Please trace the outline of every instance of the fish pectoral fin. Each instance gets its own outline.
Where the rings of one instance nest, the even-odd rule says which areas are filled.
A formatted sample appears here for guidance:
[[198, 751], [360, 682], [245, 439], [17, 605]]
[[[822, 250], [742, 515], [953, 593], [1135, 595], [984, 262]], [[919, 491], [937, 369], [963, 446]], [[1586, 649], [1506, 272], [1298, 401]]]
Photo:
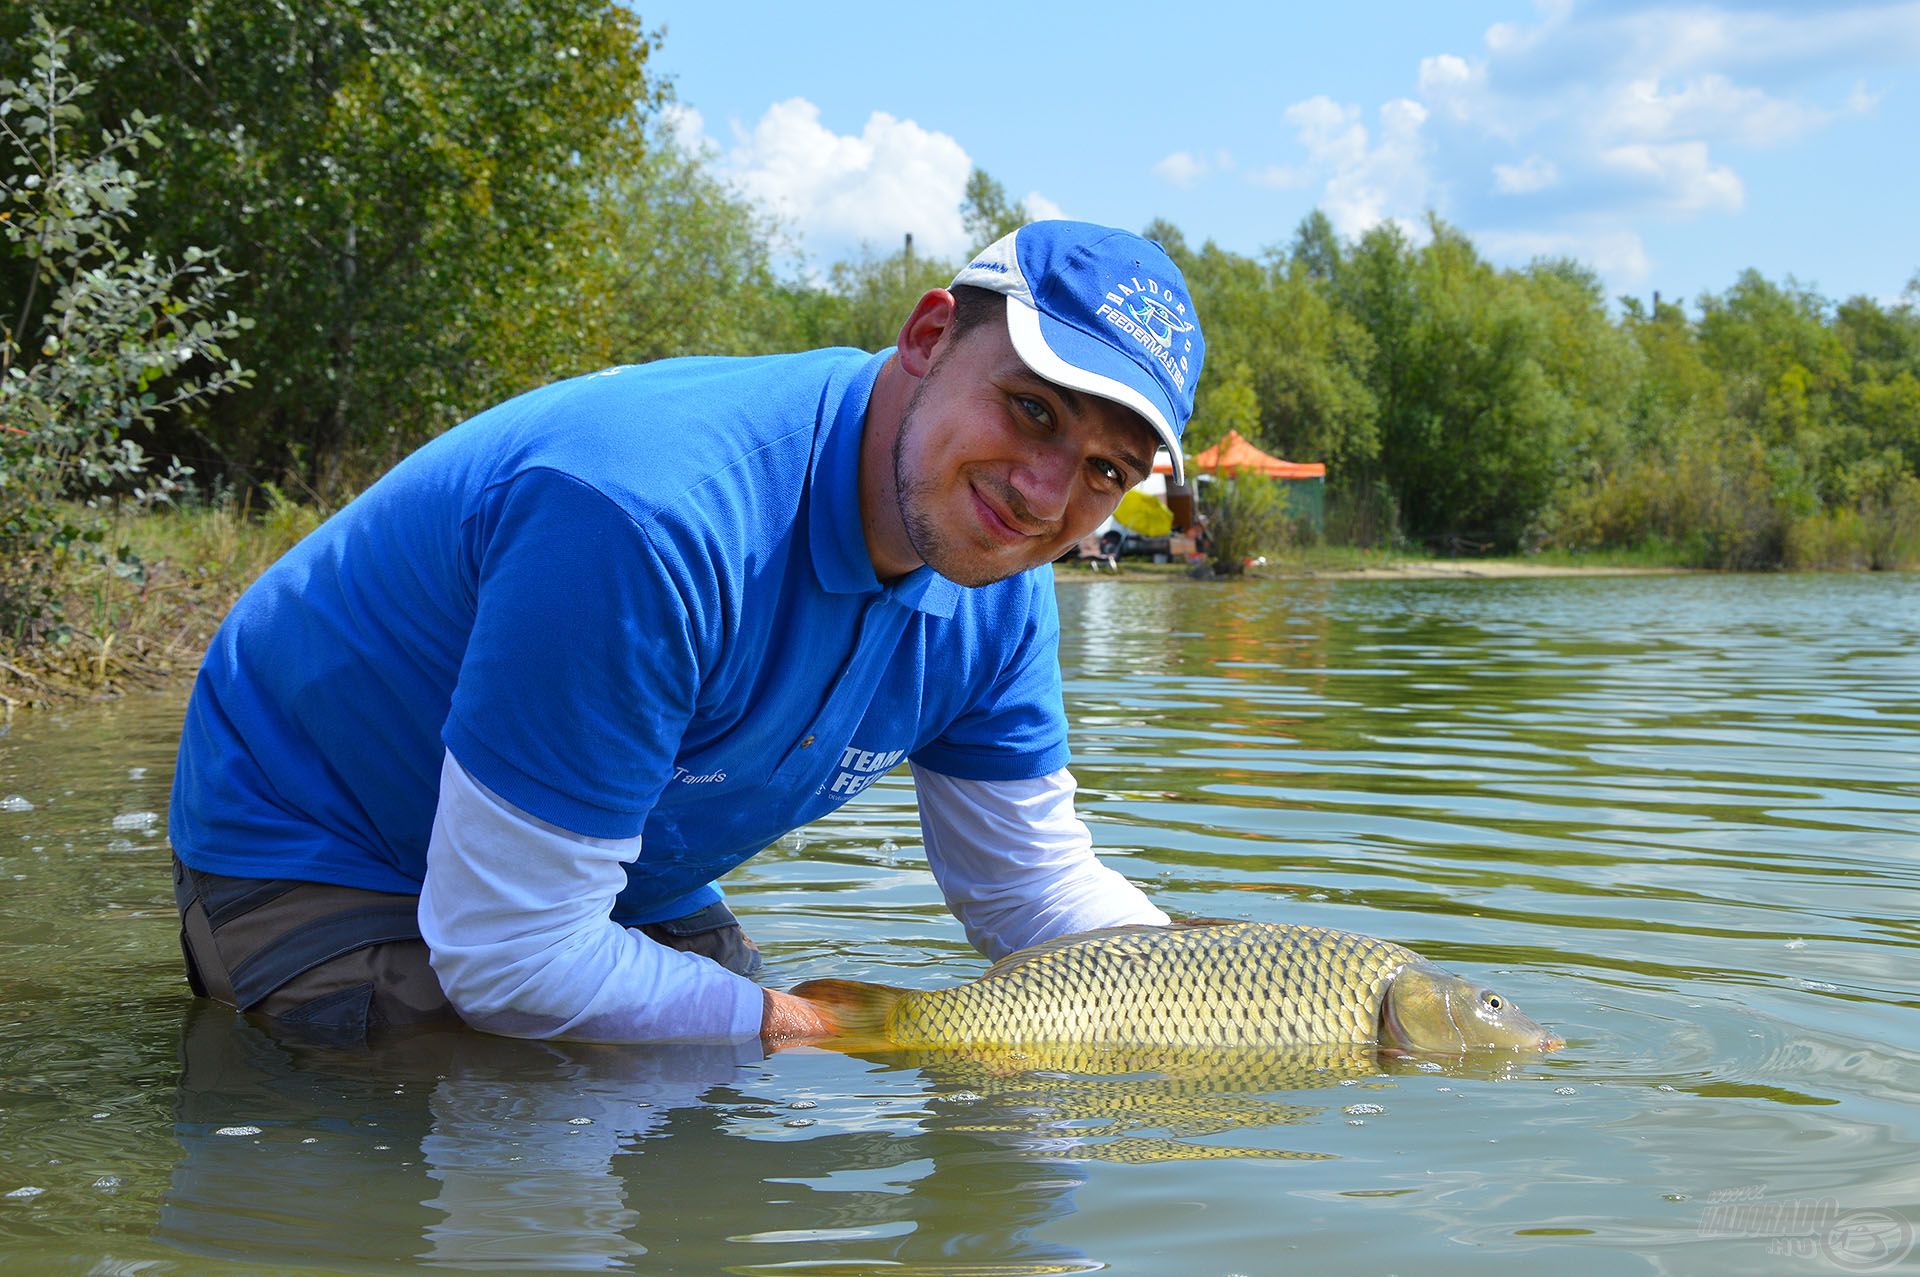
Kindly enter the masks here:
[[825, 1012], [842, 1035], [863, 1035], [885, 1040], [887, 1020], [893, 1008], [909, 991], [895, 986], [841, 979], [828, 978], [806, 981], [789, 991], [792, 995], [808, 1000]]

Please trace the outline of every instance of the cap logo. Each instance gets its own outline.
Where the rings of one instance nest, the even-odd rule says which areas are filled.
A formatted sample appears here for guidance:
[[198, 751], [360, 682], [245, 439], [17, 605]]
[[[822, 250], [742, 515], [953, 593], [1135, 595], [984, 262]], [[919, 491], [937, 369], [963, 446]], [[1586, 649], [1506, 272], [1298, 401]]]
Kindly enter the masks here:
[[1161, 345], [1170, 346], [1174, 332], [1186, 333], [1194, 326], [1185, 321], [1157, 297], [1142, 295], [1137, 297], [1127, 307], [1129, 314], [1152, 333], [1156, 341]]
[[1150, 277], [1143, 282], [1137, 277], [1119, 284], [1105, 294], [1105, 300], [1096, 314], [1138, 341], [1162, 367], [1177, 388], [1185, 390], [1192, 347], [1191, 338], [1185, 339], [1177, 357], [1173, 348], [1174, 338], [1193, 332], [1196, 325], [1187, 318], [1188, 305]]

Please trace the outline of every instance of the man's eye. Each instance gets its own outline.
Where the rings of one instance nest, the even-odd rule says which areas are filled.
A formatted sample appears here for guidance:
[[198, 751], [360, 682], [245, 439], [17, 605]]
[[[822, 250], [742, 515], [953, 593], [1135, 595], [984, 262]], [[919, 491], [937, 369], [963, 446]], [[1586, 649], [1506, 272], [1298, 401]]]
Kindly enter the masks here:
[[1100, 475], [1108, 482], [1120, 487], [1125, 487], [1127, 482], [1124, 472], [1115, 463], [1097, 458], [1092, 463]]
[[1015, 401], [1024, 415], [1037, 424], [1048, 428], [1052, 427], [1052, 416], [1050, 410], [1045, 403], [1029, 396], [1016, 396]]

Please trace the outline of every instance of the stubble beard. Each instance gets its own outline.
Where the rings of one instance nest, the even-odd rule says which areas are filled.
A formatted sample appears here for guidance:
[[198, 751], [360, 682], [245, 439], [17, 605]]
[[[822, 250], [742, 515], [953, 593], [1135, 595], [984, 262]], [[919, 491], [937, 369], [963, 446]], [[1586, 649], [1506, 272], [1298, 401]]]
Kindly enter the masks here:
[[916, 427], [917, 409], [937, 367], [913, 389], [892, 445], [891, 456], [896, 505], [911, 548], [921, 561], [949, 580], [964, 587], [985, 586], [1012, 576], [1032, 565], [1009, 565], [979, 561], [956, 544], [956, 538], [936, 520], [930, 508], [938, 485], [931, 479], [908, 479], [904, 448]]

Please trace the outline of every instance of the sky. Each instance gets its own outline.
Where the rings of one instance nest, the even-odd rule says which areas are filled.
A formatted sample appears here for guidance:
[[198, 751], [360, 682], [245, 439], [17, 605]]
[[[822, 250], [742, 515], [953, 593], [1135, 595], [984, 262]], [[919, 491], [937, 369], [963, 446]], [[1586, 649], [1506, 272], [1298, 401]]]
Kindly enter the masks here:
[[1464, 230], [1492, 262], [1517, 267], [1540, 255], [1575, 257], [1598, 273], [1609, 294], [1689, 301], [1728, 289], [1748, 267], [1838, 300], [1861, 294], [1895, 303], [1920, 273], [1920, 3], [1737, 0], [1698, 4], [1521, 0], [1329, 4], [977, 2], [963, 5], [666, 0], [640, 17], [665, 33], [652, 65], [674, 83], [673, 132], [784, 226], [799, 270], [815, 270], [866, 247], [891, 252], [910, 231], [919, 251], [955, 258], [969, 247], [957, 208], [969, 169], [984, 168], [1037, 216], [1065, 216], [1139, 229], [1159, 216], [1188, 238], [1252, 256], [1284, 245], [1315, 206], [1349, 239], [1388, 219], [1423, 240], [1429, 212]]

